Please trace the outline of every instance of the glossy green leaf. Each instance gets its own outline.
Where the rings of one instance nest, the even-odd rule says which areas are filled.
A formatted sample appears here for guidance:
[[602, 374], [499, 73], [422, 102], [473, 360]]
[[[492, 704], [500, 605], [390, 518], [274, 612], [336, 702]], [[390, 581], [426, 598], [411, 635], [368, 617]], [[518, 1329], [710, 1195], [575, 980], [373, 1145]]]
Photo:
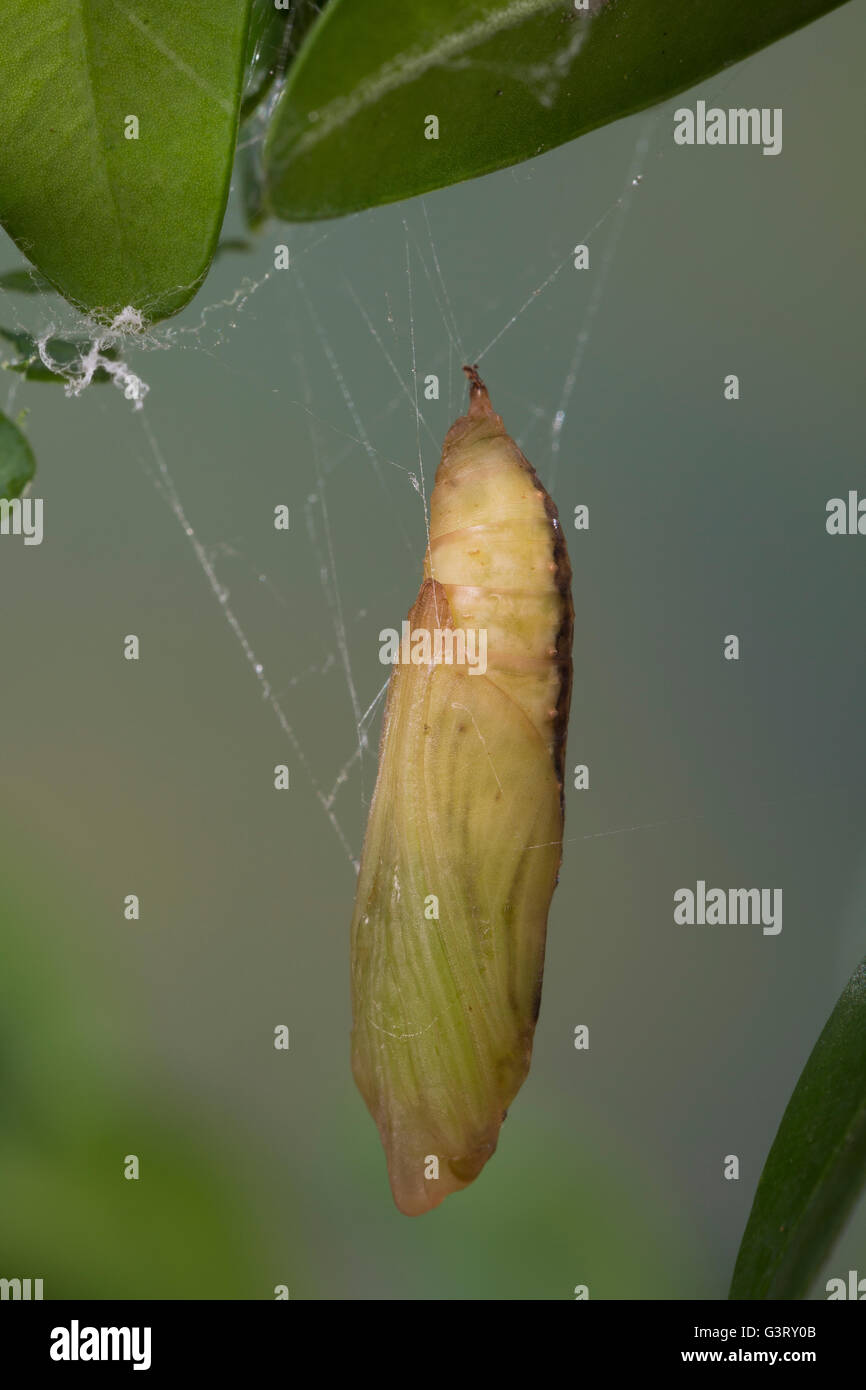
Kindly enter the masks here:
[[17, 425], [0, 411], [0, 500], [10, 500], [20, 496], [25, 487], [33, 478], [36, 468], [35, 458], [27, 440]]
[[[250, 0], [214, 0], [192, 7], [161, 0], [0, 0], [0, 221], [33, 263], [67, 298], [84, 309], [108, 320], [130, 305], [151, 321], [177, 311], [192, 297], [206, 273], [215, 248], [227, 196], [237, 128]], [[138, 138], [127, 138], [135, 128], [128, 118], [138, 119]]]
[[866, 959], [853, 973], [811, 1054], [793, 1092], [763, 1170], [737, 1260], [729, 1298], [740, 1300], [803, 1299], [866, 1181]]
[[282, 76], [296, 55], [309, 28], [324, 8], [328, 0], [289, 0], [288, 8], [276, 9], [273, 0], [253, 0], [246, 56], [246, 72], [242, 110], [242, 120], [246, 120], [265, 100], [277, 79]]
[[247, 59], [247, 76], [242, 112], [243, 127], [239, 141], [236, 171], [238, 176], [246, 225], [252, 231], [258, 230], [268, 216], [263, 150], [267, 120], [267, 102], [277, 79], [281, 78], [295, 58], [306, 34], [328, 0], [292, 0], [288, 10], [274, 11], [273, 0], [253, 0]]
[[276, 9], [273, 0], [252, 0], [252, 6], [245, 58], [245, 77], [242, 107], [242, 119], [246, 118], [264, 100], [283, 64], [283, 57], [291, 27], [290, 23], [292, 11], [288, 9]]
[[[270, 130], [266, 155], [270, 199], [276, 213], [289, 221], [330, 217], [422, 193], [531, 158], [596, 127], [649, 106], [704, 79], [841, 4], [843, 0], [673, 0], [591, 0], [586, 16], [565, 0], [413, 0], [385, 7], [377, 0], [332, 0], [291, 68]], [[439, 118], [439, 139], [425, 138], [425, 121], [430, 114]]]

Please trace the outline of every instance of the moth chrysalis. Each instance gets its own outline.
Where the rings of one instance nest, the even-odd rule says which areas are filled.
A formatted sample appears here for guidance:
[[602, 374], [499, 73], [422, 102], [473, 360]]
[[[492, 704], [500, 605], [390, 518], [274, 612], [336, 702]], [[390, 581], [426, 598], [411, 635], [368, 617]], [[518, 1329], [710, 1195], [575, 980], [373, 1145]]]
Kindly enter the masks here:
[[494, 1151], [506, 1111], [527, 1075], [540, 999], [547, 917], [561, 862], [565, 741], [571, 689], [573, 613], [570, 564], [557, 511], [530, 464], [506, 432], [476, 369], [467, 367], [471, 405], [448, 431], [431, 498], [429, 538], [422, 583], [389, 684], [377, 779], [365, 838], [351, 932], [352, 1056], [353, 1075], [381, 1134], [395, 1203], [407, 1215], [421, 1214], [473, 1181]]

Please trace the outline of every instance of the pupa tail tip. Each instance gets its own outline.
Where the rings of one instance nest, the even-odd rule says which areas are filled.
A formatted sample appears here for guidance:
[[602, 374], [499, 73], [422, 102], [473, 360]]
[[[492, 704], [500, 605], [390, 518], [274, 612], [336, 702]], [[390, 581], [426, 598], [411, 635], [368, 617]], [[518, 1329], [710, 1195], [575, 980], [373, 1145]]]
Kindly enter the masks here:
[[479, 373], [477, 365], [464, 365], [463, 370], [469, 380], [470, 402], [470, 414], [489, 413], [492, 409], [487, 389]]

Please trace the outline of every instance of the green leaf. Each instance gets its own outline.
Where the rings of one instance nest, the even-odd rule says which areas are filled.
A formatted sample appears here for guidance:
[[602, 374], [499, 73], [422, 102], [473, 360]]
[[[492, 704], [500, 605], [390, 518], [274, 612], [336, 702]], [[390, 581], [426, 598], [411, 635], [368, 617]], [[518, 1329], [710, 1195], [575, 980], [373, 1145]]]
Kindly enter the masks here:
[[[21, 374], [29, 380], [57, 382], [65, 384], [79, 371], [83, 357], [93, 348], [90, 341], [69, 341], [57, 338], [49, 338], [44, 344], [45, 357], [58, 369], [53, 371], [42, 358], [37, 341], [30, 334], [0, 327], [0, 338], [12, 343], [20, 355], [16, 360], [2, 362], [4, 368]], [[98, 365], [91, 378], [92, 382], [108, 382], [113, 379], [110, 373]], [[117, 361], [117, 350], [110, 347], [100, 347], [101, 358]]]
[[290, 29], [291, 10], [275, 9], [274, 0], [253, 0], [245, 57], [245, 78], [241, 117], [245, 120], [264, 99], [271, 87], [275, 78], [282, 69], [287, 37]]
[[268, 216], [263, 156], [267, 111], [264, 104], [276, 80], [282, 77], [299, 50], [303, 39], [327, 0], [293, 0], [288, 10], [274, 11], [273, 0], [254, 0], [247, 51], [247, 76], [242, 112], [243, 130], [239, 141], [236, 169], [239, 179], [244, 217], [249, 230], [257, 232]]
[[866, 958], [851, 977], [806, 1064], [784, 1114], [761, 1177], [736, 1264], [730, 1294], [736, 1300], [802, 1299], [843, 1225], [866, 1179]]
[[[149, 322], [177, 311], [191, 298], [204, 278], [215, 248], [227, 196], [237, 128], [250, 0], [212, 0], [195, 8], [165, 0], [0, 0], [0, 221], [32, 262], [72, 303], [106, 320], [132, 305]], [[138, 118], [138, 139], [127, 138], [128, 117]]]
[[243, 122], [264, 102], [277, 78], [281, 77], [297, 53], [305, 35], [326, 4], [328, 0], [292, 0], [288, 9], [275, 9], [274, 0], [252, 0], [252, 9], [245, 61], [246, 72], [241, 117]]
[[[270, 198], [277, 215], [289, 220], [321, 219], [412, 196], [526, 160], [601, 125], [647, 107], [694, 84], [840, 5], [844, 0], [672, 0], [591, 0], [590, 14], [584, 17], [566, 0], [420, 0], [384, 6], [377, 0], [331, 0], [293, 65], [275, 113], [265, 152]], [[424, 138], [427, 115], [439, 117], [439, 139]]]
[[240, 185], [241, 199], [246, 227], [252, 232], [258, 231], [266, 220], [268, 213], [266, 199], [261, 142], [249, 141], [239, 152], [237, 164]]
[[37, 271], [33, 268], [18, 268], [0, 274], [0, 290], [10, 291], [27, 294], [54, 293], [54, 287]]
[[25, 487], [33, 478], [36, 468], [35, 458], [28, 442], [18, 426], [0, 411], [0, 500], [11, 500], [20, 496]]

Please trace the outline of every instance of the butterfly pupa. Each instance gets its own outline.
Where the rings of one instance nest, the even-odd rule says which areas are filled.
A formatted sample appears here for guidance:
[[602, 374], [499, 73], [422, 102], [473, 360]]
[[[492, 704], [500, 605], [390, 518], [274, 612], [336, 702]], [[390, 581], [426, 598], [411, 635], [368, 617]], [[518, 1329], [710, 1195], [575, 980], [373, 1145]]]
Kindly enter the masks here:
[[352, 1066], [355, 1080], [380, 1132], [395, 1204], [407, 1215], [421, 1214], [473, 1181], [495, 1150], [504, 1115], [528, 1073], [541, 992], [547, 917], [561, 862], [565, 741], [571, 689], [573, 613], [570, 566], [557, 510], [527, 459], [509, 437], [475, 368], [465, 368], [470, 384], [470, 408], [448, 431], [430, 502], [429, 541], [421, 586], [389, 684], [375, 789], [363, 848], [351, 934]]

